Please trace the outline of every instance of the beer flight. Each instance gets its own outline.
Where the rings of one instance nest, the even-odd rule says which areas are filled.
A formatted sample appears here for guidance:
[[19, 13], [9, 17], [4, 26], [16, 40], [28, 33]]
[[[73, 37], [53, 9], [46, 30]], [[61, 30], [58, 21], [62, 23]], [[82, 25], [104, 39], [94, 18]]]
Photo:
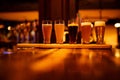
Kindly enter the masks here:
[[[95, 29], [96, 41], [97, 44], [104, 44], [104, 40], [105, 28], [105, 21], [96, 21], [95, 20], [94, 25], [90, 22], [88, 21], [84, 21], [79, 24], [74, 20], [69, 20], [67, 25], [69, 36], [69, 43], [72, 44], [76, 44], [77, 42], [78, 35], [79, 31], [81, 34], [80, 42], [83, 44], [90, 44], [92, 40], [91, 40], [93, 36], [92, 32], [93, 28]], [[56, 42], [57, 44], [61, 44], [64, 43], [63, 39], [65, 28], [65, 21], [63, 20], [55, 20], [54, 23], [54, 29], [56, 38]], [[43, 20], [42, 23], [42, 27], [43, 39], [43, 43], [46, 44], [50, 44], [51, 42], [51, 37], [53, 25], [51, 20]]]

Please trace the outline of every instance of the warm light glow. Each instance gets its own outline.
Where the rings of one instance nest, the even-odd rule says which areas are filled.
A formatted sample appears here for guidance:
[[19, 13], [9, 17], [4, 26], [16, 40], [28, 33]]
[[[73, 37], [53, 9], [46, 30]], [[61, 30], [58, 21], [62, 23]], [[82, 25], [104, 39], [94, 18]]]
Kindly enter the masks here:
[[120, 66], [120, 50], [119, 49], [115, 49], [115, 53], [114, 56], [116, 57], [112, 58], [112, 59], [116, 65], [116, 66]]
[[91, 25], [92, 29], [94, 25], [92, 23]]
[[115, 52], [115, 56], [116, 58], [120, 58], [120, 54], [119, 50], [116, 50]]
[[93, 53], [89, 53], [89, 59], [91, 60], [93, 57]]
[[25, 23], [22, 23], [19, 25], [25, 27]]
[[8, 26], [8, 30], [11, 30], [11, 26]]
[[29, 22], [28, 21], [27, 26], [30, 26], [32, 24]]
[[119, 53], [115, 53], [115, 57], [118, 58], [120, 58], [120, 54]]
[[17, 11], [18, 12], [12, 11], [14, 12], [0, 12], [0, 19], [7, 20], [15, 20], [20, 21], [29, 20], [27, 21], [31, 20], [34, 20], [39, 18], [39, 12], [37, 11], [19, 11], [21, 12]]
[[[54, 50], [56, 49], [50, 49], [54, 51], [51, 52], [50, 50], [50, 53], [48, 49], [47, 53], [49, 53], [49, 56], [44, 57], [46, 58], [40, 59], [34, 63], [31, 64], [31, 69], [36, 72], [36, 71], [41, 72], [46, 72], [51, 71], [55, 69], [60, 65], [60, 68], [62, 64], [64, 69], [64, 60], [67, 56], [68, 58], [69, 53], [70, 55], [71, 50], [69, 49], [58, 49]], [[60, 71], [62, 70], [57, 69]], [[62, 69], [61, 67], [60, 69]]]
[[0, 28], [4, 28], [4, 25], [0, 25]]
[[117, 28], [120, 27], [120, 23], [115, 23], [115, 25], [113, 25]]
[[[32, 20], [39, 19], [39, 11], [37, 10], [35, 11], [28, 11], [14, 12], [15, 11], [11, 12], [0, 12], [0, 19], [9, 20], [21, 20], [19, 21], [23, 20], [22, 21], [26, 19], [27, 20]], [[79, 10], [80, 16], [81, 18], [90, 17], [90, 20], [94, 21], [99, 19], [99, 14], [100, 16], [99, 11], [99, 9], [86, 9], [80, 10], [82, 9]], [[120, 13], [120, 9], [103, 9], [101, 15], [102, 13], [102, 19], [106, 19], [105, 20], [109, 18], [112, 18], [110, 19], [115, 18], [120, 18], [119, 13]]]
[[64, 31], [63, 42], [67, 41], [66, 40], [66, 34], [68, 34], [68, 31]]
[[[105, 32], [105, 39], [104, 37], [105, 44], [109, 44], [112, 45], [112, 48], [116, 48], [117, 44], [118, 44], [117, 39], [117, 31], [115, 27], [113, 26], [115, 25], [106, 25]], [[96, 36], [94, 37], [95, 39], [96, 41]]]
[[[86, 16], [89, 20], [95, 22], [93, 21], [99, 20], [100, 12], [99, 14], [99, 9], [93, 9], [87, 10], [89, 9], [85, 9], [83, 10], [79, 10], [80, 16], [82, 18], [86, 18]], [[119, 17], [120, 9], [103, 9], [101, 14], [102, 16], [102, 20], [108, 21], [106, 20], [110, 18], [112, 19], [113, 18], [119, 18], [120, 16]], [[112, 13], [111, 14], [111, 12], [112, 12]]]

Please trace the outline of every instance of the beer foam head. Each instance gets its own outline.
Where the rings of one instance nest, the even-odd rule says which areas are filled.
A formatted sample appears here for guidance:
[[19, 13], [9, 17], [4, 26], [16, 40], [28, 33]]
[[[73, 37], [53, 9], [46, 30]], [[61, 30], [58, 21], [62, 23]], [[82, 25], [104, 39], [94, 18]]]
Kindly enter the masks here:
[[69, 26], [67, 27], [72, 26], [78, 26], [78, 24], [76, 23], [72, 23], [67, 25]]
[[98, 26], [105, 26], [105, 21], [95, 21], [95, 24], [93, 25]]
[[82, 21], [81, 26], [92, 25], [92, 23], [90, 22], [83, 22]]
[[42, 26], [52, 26], [52, 24], [42, 24]]

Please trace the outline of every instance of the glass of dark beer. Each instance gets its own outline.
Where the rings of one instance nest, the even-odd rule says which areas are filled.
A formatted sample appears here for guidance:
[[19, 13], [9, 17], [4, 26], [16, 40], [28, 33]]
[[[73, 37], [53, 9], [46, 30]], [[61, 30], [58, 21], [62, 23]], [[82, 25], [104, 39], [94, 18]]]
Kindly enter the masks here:
[[95, 43], [99, 44], [103, 44], [104, 43], [104, 39], [105, 29], [105, 21], [95, 21], [95, 24], [94, 24], [96, 36], [97, 42]]
[[69, 38], [69, 43], [71, 44], [75, 44], [77, 42], [77, 38], [78, 28], [78, 24], [74, 21], [68, 21], [68, 26]]

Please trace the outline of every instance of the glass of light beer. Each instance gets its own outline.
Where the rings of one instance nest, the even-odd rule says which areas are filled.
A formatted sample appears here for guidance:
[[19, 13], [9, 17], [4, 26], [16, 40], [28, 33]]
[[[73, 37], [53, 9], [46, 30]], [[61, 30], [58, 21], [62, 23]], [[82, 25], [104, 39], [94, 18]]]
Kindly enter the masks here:
[[64, 33], [65, 24], [64, 20], [55, 20], [54, 23], [54, 27], [56, 38], [56, 43], [59, 44], [63, 43], [63, 39]]
[[78, 23], [73, 20], [71, 21], [70, 19], [68, 22], [68, 26], [69, 38], [69, 43], [71, 44], [75, 44], [77, 41], [78, 28], [79, 24], [78, 26]]
[[81, 25], [81, 29], [82, 41], [83, 44], [87, 44], [90, 43], [91, 39], [92, 29], [92, 23], [90, 22], [82, 22]]
[[52, 21], [50, 20], [43, 20], [42, 23], [42, 27], [43, 39], [43, 43], [48, 44], [50, 44], [51, 39], [52, 27]]
[[98, 44], [103, 44], [104, 43], [104, 39], [105, 29], [105, 21], [95, 21], [94, 25], [95, 29], [96, 37], [97, 41], [95, 42]]

